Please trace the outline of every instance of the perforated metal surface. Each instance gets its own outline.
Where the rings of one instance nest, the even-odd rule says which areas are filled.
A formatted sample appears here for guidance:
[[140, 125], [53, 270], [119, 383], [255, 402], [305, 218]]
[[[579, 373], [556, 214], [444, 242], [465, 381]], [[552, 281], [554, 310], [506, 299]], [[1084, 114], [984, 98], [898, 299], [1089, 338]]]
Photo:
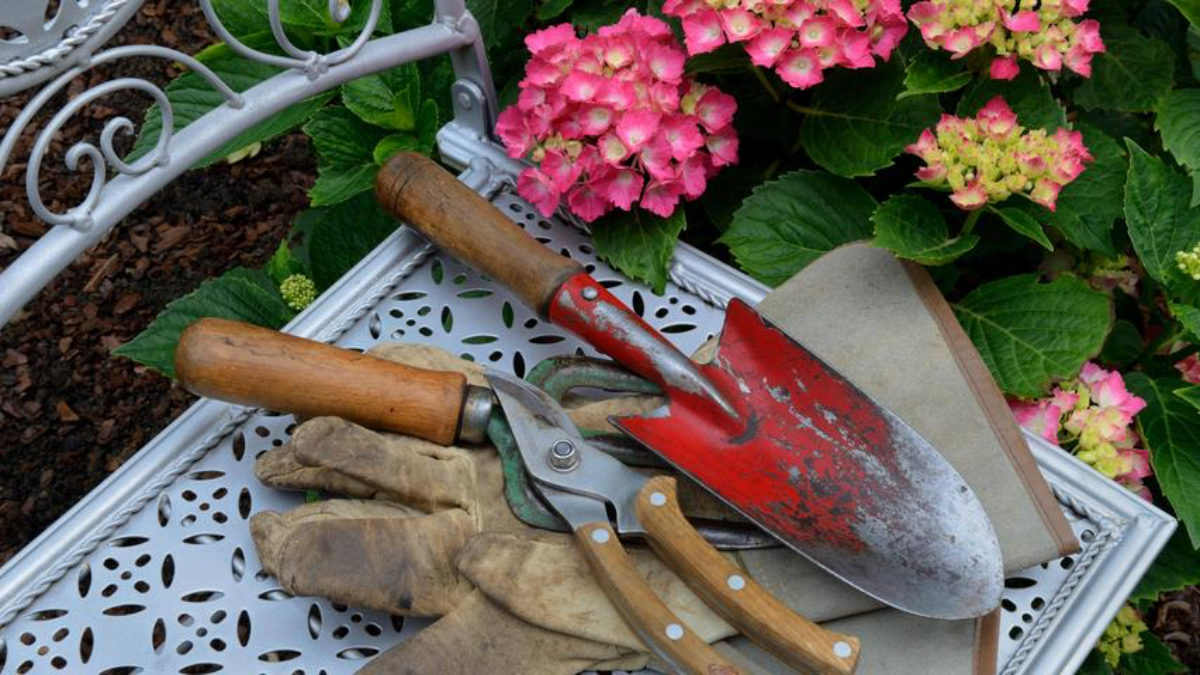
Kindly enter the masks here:
[[[196, 462], [75, 564], [0, 631], [0, 675], [12, 673], [311, 673], [351, 673], [372, 657], [427, 625], [308, 598], [291, 597], [261, 570], [245, 523], [251, 514], [264, 510], [283, 510], [301, 503], [301, 495], [263, 488], [252, 476], [253, 461], [261, 452], [284, 443], [293, 424], [291, 417], [230, 408]], [[354, 296], [325, 298], [322, 303], [342, 302], [341, 326], [334, 321], [321, 330], [345, 347], [365, 348], [382, 341], [427, 342], [517, 375], [551, 354], [588, 350], [578, 340], [540, 320], [504, 289], [409, 237], [402, 263], [365, 285], [348, 285], [331, 291]], [[1000, 664], [1004, 672], [1048, 672], [1022, 669], [1041, 646], [1036, 642], [1061, 621], [1085, 574], [1121, 539], [1120, 523], [1099, 513], [1100, 502], [1080, 495], [1078, 485], [1059, 495], [1087, 547], [1081, 555], [1023, 572], [1006, 592]], [[583, 262], [606, 285], [688, 353], [720, 328], [722, 309], [673, 284], [657, 297], [598, 262], [584, 234], [561, 222], [543, 220], [511, 195], [501, 194], [496, 204], [544, 243]], [[695, 279], [685, 264], [676, 264], [675, 279]], [[1070, 462], [1040, 449], [1039, 461]], [[712, 299], [720, 293], [696, 289]]]

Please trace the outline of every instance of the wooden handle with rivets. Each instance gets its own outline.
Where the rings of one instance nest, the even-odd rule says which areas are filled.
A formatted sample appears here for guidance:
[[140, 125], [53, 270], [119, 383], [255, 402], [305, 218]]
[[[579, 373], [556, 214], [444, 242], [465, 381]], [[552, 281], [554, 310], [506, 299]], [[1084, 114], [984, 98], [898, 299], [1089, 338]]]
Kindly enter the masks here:
[[684, 518], [677, 501], [675, 480], [667, 475], [649, 479], [636, 500], [636, 513], [654, 550], [703, 600], [751, 640], [783, 662], [803, 672], [814, 672], [824, 675], [848, 675], [856, 670], [860, 647], [858, 639], [826, 630], [804, 618], [778, 600], [705, 541]]
[[584, 554], [605, 592], [629, 625], [648, 647], [679, 672], [691, 675], [740, 675], [741, 671], [725, 659], [674, 614], [653, 591], [637, 569], [609, 523], [586, 523], [575, 530], [575, 534]]
[[175, 355], [175, 375], [190, 392], [210, 398], [305, 416], [335, 415], [364, 426], [416, 436], [445, 446], [455, 442], [468, 383], [461, 373], [424, 370], [240, 322], [205, 317], [189, 326], [182, 334]]
[[479, 270], [513, 290], [530, 306], [545, 316], [551, 298], [567, 278], [584, 271], [579, 263], [547, 249], [503, 214], [487, 200], [473, 191], [443, 168], [425, 156], [413, 153], [400, 153], [389, 160], [376, 174], [375, 195], [385, 210], [413, 227], [458, 260]]

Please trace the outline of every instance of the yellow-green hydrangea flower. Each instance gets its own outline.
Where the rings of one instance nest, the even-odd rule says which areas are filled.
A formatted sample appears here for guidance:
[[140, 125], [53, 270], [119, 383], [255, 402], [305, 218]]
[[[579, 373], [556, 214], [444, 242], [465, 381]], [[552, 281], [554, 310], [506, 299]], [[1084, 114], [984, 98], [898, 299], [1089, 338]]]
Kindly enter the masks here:
[[280, 285], [280, 292], [287, 305], [297, 311], [301, 311], [310, 305], [317, 298], [317, 292], [315, 284], [312, 280], [301, 274], [293, 274], [285, 279]]

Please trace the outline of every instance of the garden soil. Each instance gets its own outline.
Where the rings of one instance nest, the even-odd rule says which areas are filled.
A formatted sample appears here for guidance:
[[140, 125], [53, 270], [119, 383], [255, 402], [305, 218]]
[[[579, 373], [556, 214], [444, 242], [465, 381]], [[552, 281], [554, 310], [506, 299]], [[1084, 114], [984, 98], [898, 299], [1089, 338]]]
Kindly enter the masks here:
[[[267, 261], [297, 214], [307, 206], [306, 191], [315, 180], [315, 160], [305, 136], [297, 132], [271, 142], [255, 158], [186, 173], [118, 225], [111, 236], [80, 258], [0, 331], [0, 566], [10, 558], [177, 417], [195, 398], [165, 378], [109, 353], [144, 329], [168, 302], [195, 289], [201, 282], [236, 266], [259, 267]], [[81, 202], [92, 179], [87, 164], [82, 174], [69, 171], [62, 162], [64, 152], [77, 140], [96, 141], [105, 121], [121, 115], [139, 123], [150, 100], [137, 94], [120, 93], [100, 100], [76, 115], [60, 132], [41, 168], [41, 192], [50, 210], [59, 213]], [[5, 268], [47, 229], [27, 205], [24, 180], [29, 147], [50, 116], [43, 112], [23, 136], [0, 179], [0, 271]], [[110, 44], [157, 44], [192, 53], [215, 41], [196, 3], [150, 0]], [[1200, 593], [1194, 588], [1167, 596], [1147, 614], [1147, 623], [1195, 673], [1200, 671]], [[140, 77], [163, 87], [181, 72], [164, 60], [134, 59], [89, 71], [67, 87], [71, 96], [116, 76]], [[0, 131], [7, 129], [31, 96], [20, 95], [0, 100]], [[45, 109], [57, 111], [67, 98], [61, 95]]]
[[[109, 353], [142, 331], [170, 301], [191, 291], [203, 281], [236, 266], [259, 267], [267, 261], [297, 214], [307, 206], [306, 192], [315, 178], [315, 162], [305, 136], [297, 132], [266, 145], [257, 157], [185, 174], [119, 224], [105, 241], [77, 260], [0, 332], [0, 564], [10, 558], [179, 415], [195, 399], [166, 378]], [[62, 154], [77, 140], [97, 141], [104, 122], [121, 115], [139, 124], [151, 99], [125, 91], [102, 99], [77, 114], [58, 135], [41, 167], [41, 193], [51, 211], [60, 213], [81, 202], [92, 180], [89, 164], [78, 174], [65, 168]], [[44, 113], [24, 134], [0, 180], [0, 269], [4, 269], [46, 229], [29, 206], [25, 193], [25, 173], [29, 147], [50, 116]], [[191, 54], [214, 41], [197, 3], [150, 1], [110, 44], [159, 44]], [[140, 77], [163, 87], [180, 72], [172, 63], [161, 59], [132, 59], [88, 72], [69, 85], [71, 95], [117, 76]], [[0, 100], [0, 130], [7, 129], [31, 96], [20, 95]], [[63, 95], [45, 108], [53, 114], [67, 98]]]

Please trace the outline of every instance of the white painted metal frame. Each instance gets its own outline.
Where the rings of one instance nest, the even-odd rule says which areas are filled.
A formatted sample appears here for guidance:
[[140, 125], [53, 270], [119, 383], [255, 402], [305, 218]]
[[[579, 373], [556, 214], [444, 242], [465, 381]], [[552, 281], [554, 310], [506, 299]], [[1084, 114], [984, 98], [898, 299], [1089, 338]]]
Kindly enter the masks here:
[[[204, 400], [190, 409], [0, 570], [0, 675], [16, 672], [235, 672], [348, 672], [424, 625], [283, 593], [257, 564], [244, 519], [257, 510], [289, 508], [299, 497], [258, 486], [249, 469], [257, 452], [285, 441], [291, 419]], [[124, 167], [111, 153], [111, 135], [131, 128], [114, 120], [99, 147], [78, 145], [77, 156], [106, 161], [119, 175], [93, 189], [104, 198], [90, 198], [0, 277], [0, 325], [57, 272], [164, 184], [240, 131], [294, 102], [358, 76], [451, 49], [459, 77], [453, 90], [456, 119], [438, 133], [439, 149], [446, 160], [471, 169], [462, 177], [551, 246], [582, 260], [687, 351], [720, 327], [722, 307], [734, 295], [754, 304], [767, 289], [688, 246], [677, 248], [667, 295], [657, 297], [597, 262], [585, 233], [559, 219], [545, 220], [510, 192], [519, 165], [488, 140], [495, 100], [474, 21], [457, 0], [438, 1], [438, 20], [425, 28], [352, 46], [358, 52], [324, 57], [289, 50], [291, 70], [241, 95], [227, 95], [228, 104], [173, 136], [147, 161]], [[1072, 672], [1176, 527], [1174, 520], [1050, 445], [1030, 435], [1033, 454], [1085, 546], [1081, 554], [1022, 572], [1006, 591], [999, 668], [1006, 675]], [[413, 232], [403, 227], [286, 328], [297, 334], [360, 348], [387, 339], [446, 343], [500, 368], [519, 371], [543, 357], [585, 347], [555, 328], [540, 322], [506, 292], [434, 251]], [[67, 0], [93, 12], [74, 19], [88, 25], [105, 12], [111, 15], [70, 48], [43, 45], [17, 69], [0, 44], [0, 89], [62, 73], [49, 89], [96, 62], [141, 53], [120, 48], [86, 57], [141, 0]], [[0, 145], [0, 166], [6, 161], [22, 125], [14, 125]], [[115, 80], [105, 92], [138, 84]], [[501, 309], [506, 302], [513, 308], [510, 322]], [[331, 15], [342, 10], [331, 0]]]

